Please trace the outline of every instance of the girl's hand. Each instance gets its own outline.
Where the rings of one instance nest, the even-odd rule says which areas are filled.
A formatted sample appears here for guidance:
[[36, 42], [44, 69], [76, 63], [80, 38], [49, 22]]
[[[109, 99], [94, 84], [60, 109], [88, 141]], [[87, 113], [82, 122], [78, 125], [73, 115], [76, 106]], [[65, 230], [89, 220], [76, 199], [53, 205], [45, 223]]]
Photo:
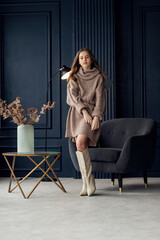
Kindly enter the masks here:
[[83, 116], [86, 123], [92, 125], [92, 118], [88, 113], [86, 109], [82, 109]]
[[99, 128], [100, 127], [100, 123], [98, 115], [97, 117], [96, 115], [92, 121], [91, 128], [91, 130], [95, 130]]

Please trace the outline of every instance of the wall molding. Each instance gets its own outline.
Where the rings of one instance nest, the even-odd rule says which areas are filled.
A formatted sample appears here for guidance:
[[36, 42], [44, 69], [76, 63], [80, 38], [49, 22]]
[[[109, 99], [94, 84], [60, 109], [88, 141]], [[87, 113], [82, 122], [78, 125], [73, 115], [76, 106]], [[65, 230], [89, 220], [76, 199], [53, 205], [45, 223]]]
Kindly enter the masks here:
[[[152, 7], [140, 7], [141, 23], [142, 34], [141, 38], [142, 54], [142, 78], [141, 83], [142, 81], [141, 91], [141, 95], [142, 99], [141, 100], [142, 104], [141, 109], [143, 117], [144, 117], [148, 116], [147, 111], [147, 101], [146, 84], [147, 81], [146, 76], [146, 68], [147, 70], [146, 63], [146, 59], [147, 55], [146, 50], [147, 49], [146, 44], [146, 38], [147, 25], [146, 20], [147, 22], [147, 17], [148, 17], [150, 13], [159, 13], [160, 15], [160, 7], [150, 6]], [[158, 127], [160, 127], [160, 121], [156, 123], [158, 124]]]

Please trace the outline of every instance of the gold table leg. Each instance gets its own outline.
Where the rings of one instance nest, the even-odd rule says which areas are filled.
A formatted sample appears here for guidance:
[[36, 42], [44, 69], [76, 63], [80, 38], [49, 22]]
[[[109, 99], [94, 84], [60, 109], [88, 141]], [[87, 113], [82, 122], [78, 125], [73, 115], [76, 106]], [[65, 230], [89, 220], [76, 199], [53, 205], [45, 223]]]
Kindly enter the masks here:
[[[13, 175], [11, 171], [10, 179], [8, 192], [11, 192], [11, 188], [12, 180]], [[13, 172], [14, 170], [15, 162], [15, 158], [17, 157], [13, 156], [12, 167]]]
[[[52, 167], [51, 168], [51, 170], [58, 182], [59, 182], [60, 186], [53, 180], [53, 181], [63, 192], [67, 192], [66, 191], [59, 179]], [[51, 166], [49, 162], [46, 158], [46, 161], [49, 167]], [[60, 156], [59, 155], [59, 157], [60, 157]], [[56, 160], [57, 162], [57, 159]]]
[[[39, 167], [45, 160], [45, 158], [43, 158], [43, 159], [38, 165], [36, 162], [36, 167], [31, 170], [20, 182], [19, 180], [19, 184], [20, 184], [25, 180], [38, 168], [39, 168]], [[18, 185], [18, 184], [9, 191], [12, 192]]]
[[[17, 187], [18, 186], [24, 198], [26, 199], [26, 197], [17, 179], [15, 175], [11, 166], [10, 165], [8, 160], [6, 156], [4, 156], [4, 157], [9, 168], [11, 172], [11, 177], [12, 175], [17, 183]], [[10, 180], [10, 185], [11, 185], [11, 178]], [[13, 167], [13, 164], [12, 165]], [[10, 187], [11, 187], [11, 186], [10, 186]]]
[[[47, 174], [49, 171], [50, 170], [54, 170], [52, 168], [55, 163], [59, 158], [61, 154], [58, 154], [56, 158], [52, 163], [53, 164], [49, 164], [49, 166], [47, 170], [46, 169], [46, 173], [43, 169], [44, 174], [43, 175], [40, 179], [35, 186], [28, 195], [27, 198], [31, 197], [30, 196], [36, 188]], [[66, 192], [62, 184], [61, 184], [63, 188], [62, 188], [55, 182], [53, 178], [51, 178], [54, 183], [64, 192]], [[45, 161], [49, 163], [47, 159], [49, 157], [44, 157]], [[60, 179], [59, 181], [58, 177], [55, 178], [60, 182]]]

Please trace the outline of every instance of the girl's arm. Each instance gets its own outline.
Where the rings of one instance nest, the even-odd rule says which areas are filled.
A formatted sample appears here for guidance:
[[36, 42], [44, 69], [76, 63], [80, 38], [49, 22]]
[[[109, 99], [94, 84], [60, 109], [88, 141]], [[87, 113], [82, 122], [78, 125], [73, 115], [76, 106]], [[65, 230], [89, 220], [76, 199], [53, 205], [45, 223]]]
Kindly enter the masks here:
[[85, 122], [91, 125], [92, 125], [92, 118], [89, 114], [85, 108], [83, 108], [82, 111]]
[[106, 101], [105, 90], [103, 76], [102, 78], [101, 74], [99, 79], [98, 84], [95, 91], [96, 91], [96, 103], [94, 109], [92, 113], [92, 117], [94, 118], [95, 116], [99, 117], [99, 120], [102, 120], [105, 110]]
[[67, 104], [71, 106], [71, 107], [75, 107], [78, 112], [81, 113], [82, 113], [82, 109], [86, 108], [86, 107], [82, 101], [81, 100], [79, 94], [79, 88], [77, 84], [74, 80], [70, 80], [67, 86]]

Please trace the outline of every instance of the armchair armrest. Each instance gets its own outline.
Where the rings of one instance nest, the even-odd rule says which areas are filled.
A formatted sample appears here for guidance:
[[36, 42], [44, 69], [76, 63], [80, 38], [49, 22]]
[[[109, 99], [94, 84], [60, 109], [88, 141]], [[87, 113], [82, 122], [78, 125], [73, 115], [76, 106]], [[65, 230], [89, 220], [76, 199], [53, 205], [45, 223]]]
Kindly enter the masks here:
[[145, 170], [151, 168], [154, 158], [155, 146], [155, 142], [154, 135], [150, 134], [145, 134], [147, 135], [137, 135], [129, 137], [124, 144], [122, 151], [117, 163], [117, 167], [120, 173], [122, 172], [123, 173], [133, 170]]

